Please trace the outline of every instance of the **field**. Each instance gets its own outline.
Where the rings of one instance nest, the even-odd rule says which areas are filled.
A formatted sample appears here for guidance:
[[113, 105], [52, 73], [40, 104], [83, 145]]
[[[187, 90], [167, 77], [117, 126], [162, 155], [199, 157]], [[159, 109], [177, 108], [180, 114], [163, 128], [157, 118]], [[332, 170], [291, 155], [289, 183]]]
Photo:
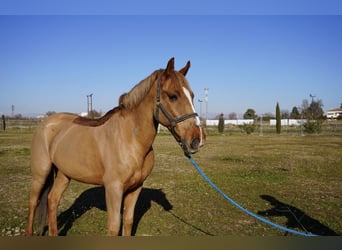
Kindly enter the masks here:
[[[301, 136], [296, 134], [275, 135], [265, 133], [262, 137], [257, 134], [247, 135], [240, 133], [231, 133], [227, 129], [224, 135], [209, 131], [205, 147], [193, 157], [215, 184], [240, 204], [253, 212], [284, 226], [301, 231], [324, 235], [342, 235], [342, 137], [326, 135]], [[154, 170], [145, 183], [144, 188], [137, 204], [135, 216], [134, 235], [173, 236], [199, 236], [203, 235], [238, 236], [273, 236], [290, 235], [262, 223], [243, 213], [231, 205], [206, 184], [183, 154], [180, 148], [168, 133], [160, 133], [154, 144], [156, 159]], [[0, 134], [0, 231], [2, 236], [22, 235], [25, 229], [30, 179], [30, 143], [32, 136], [32, 129], [11, 129]], [[61, 235], [106, 235], [106, 211], [103, 188], [79, 183], [72, 181], [61, 201], [58, 220]]]

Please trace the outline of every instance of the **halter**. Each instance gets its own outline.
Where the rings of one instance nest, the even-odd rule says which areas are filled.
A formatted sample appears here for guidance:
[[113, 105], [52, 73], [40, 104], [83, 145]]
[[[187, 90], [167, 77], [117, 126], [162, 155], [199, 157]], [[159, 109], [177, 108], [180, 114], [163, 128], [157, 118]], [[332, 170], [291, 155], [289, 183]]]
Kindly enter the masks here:
[[156, 106], [156, 110], [155, 119], [156, 119], [158, 123], [160, 123], [159, 118], [159, 110], [161, 110], [164, 115], [170, 123], [170, 126], [167, 127], [176, 140], [180, 145], [183, 149], [186, 154], [188, 154], [188, 151], [185, 144], [177, 133], [176, 134], [175, 128], [177, 124], [186, 120], [190, 118], [198, 116], [198, 114], [197, 113], [193, 113], [187, 114], [178, 118], [173, 118], [169, 113], [164, 107], [160, 101], [161, 82], [161, 78], [158, 82], [157, 89]]

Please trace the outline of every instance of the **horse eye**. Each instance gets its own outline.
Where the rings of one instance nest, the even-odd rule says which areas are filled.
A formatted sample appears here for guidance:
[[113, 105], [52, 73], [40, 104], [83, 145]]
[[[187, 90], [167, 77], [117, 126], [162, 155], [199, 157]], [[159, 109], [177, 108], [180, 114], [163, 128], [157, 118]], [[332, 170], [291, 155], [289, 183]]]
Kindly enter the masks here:
[[168, 96], [171, 101], [177, 101], [178, 100], [178, 96], [174, 94], [169, 94]]

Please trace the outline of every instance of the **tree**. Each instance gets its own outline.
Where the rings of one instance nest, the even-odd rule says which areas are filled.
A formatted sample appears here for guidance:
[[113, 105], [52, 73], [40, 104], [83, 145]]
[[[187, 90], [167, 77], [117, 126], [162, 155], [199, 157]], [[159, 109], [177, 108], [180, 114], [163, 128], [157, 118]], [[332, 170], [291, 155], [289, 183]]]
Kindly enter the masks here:
[[223, 134], [224, 130], [224, 117], [223, 113], [221, 113], [219, 118], [218, 129], [219, 133]]
[[256, 113], [254, 109], [249, 108], [244, 114], [243, 117], [245, 119], [255, 119], [255, 113]]
[[5, 115], [2, 115], [2, 128], [4, 132], [6, 129], [6, 122]]
[[237, 118], [237, 113], [233, 112], [232, 112], [228, 114], [228, 119], [232, 120], [236, 120]]
[[238, 127], [242, 129], [242, 130], [248, 134], [250, 134], [254, 132], [256, 128], [256, 126], [254, 122], [250, 124], [249, 123], [245, 123], [241, 125], [238, 125]]
[[90, 112], [89, 117], [93, 118], [92, 119], [101, 117], [101, 113], [103, 112], [99, 111], [93, 110], [91, 111]]
[[302, 109], [303, 117], [307, 119], [313, 119], [315, 120], [322, 119], [324, 113], [322, 107], [324, 106], [322, 100], [318, 99], [317, 101], [311, 100], [313, 101], [309, 104], [308, 100], [306, 99], [304, 99], [302, 103]]
[[323, 106], [322, 100], [318, 99], [317, 101], [312, 101], [309, 107], [309, 112], [311, 112], [312, 118], [312, 119], [319, 120], [317, 119], [322, 119], [324, 113], [322, 108]]
[[288, 110], [281, 110], [281, 118], [284, 119], [289, 119], [290, 118], [290, 114]]
[[15, 116], [14, 114], [14, 119], [22, 119], [23, 118], [22, 114], [16, 114]]
[[50, 116], [54, 114], [56, 114], [56, 112], [54, 111], [48, 111], [47, 113], [46, 111], [46, 116]]
[[276, 130], [277, 134], [280, 134], [281, 132], [281, 116], [279, 104], [277, 101], [276, 110]]
[[262, 115], [263, 122], [264, 121], [270, 121], [270, 120], [275, 118], [274, 114], [269, 112], [265, 113]]
[[290, 114], [290, 118], [293, 119], [300, 119], [300, 114], [297, 107], [295, 106], [294, 106]]
[[308, 100], [304, 99], [302, 103], [302, 114], [305, 119], [307, 119], [307, 121], [304, 125], [304, 131], [308, 133], [320, 133], [323, 121], [323, 104], [322, 100], [319, 99], [315, 102], [313, 98], [310, 104], [309, 104]]

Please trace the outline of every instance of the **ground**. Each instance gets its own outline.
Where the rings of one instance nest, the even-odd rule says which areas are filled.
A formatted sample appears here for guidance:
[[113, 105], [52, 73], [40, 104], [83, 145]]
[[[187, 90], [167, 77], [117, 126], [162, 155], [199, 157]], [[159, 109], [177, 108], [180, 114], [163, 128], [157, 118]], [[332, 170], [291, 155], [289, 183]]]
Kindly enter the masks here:
[[[301, 231], [324, 235], [342, 235], [342, 137], [337, 135], [311, 135], [287, 134], [283, 135], [267, 134], [260, 136], [256, 134], [230, 133], [227, 129], [224, 135], [209, 131], [206, 145], [193, 157], [213, 182], [240, 204], [251, 211], [284, 226]], [[291, 235], [257, 221], [234, 207], [225, 200], [205, 182], [193, 167], [169, 133], [160, 133], [154, 144], [156, 159], [154, 169], [144, 184], [144, 188], [137, 204], [135, 215], [134, 235], [157, 235], [176, 236], [215, 235], [228, 236], [263, 235], [268, 236]], [[0, 132], [0, 231], [3, 236], [23, 235], [26, 223], [27, 209], [30, 184], [30, 143], [32, 136], [32, 129], [13, 129], [6, 132]], [[72, 181], [62, 199], [59, 209], [59, 227], [61, 235], [106, 235], [106, 211], [103, 188]]]

